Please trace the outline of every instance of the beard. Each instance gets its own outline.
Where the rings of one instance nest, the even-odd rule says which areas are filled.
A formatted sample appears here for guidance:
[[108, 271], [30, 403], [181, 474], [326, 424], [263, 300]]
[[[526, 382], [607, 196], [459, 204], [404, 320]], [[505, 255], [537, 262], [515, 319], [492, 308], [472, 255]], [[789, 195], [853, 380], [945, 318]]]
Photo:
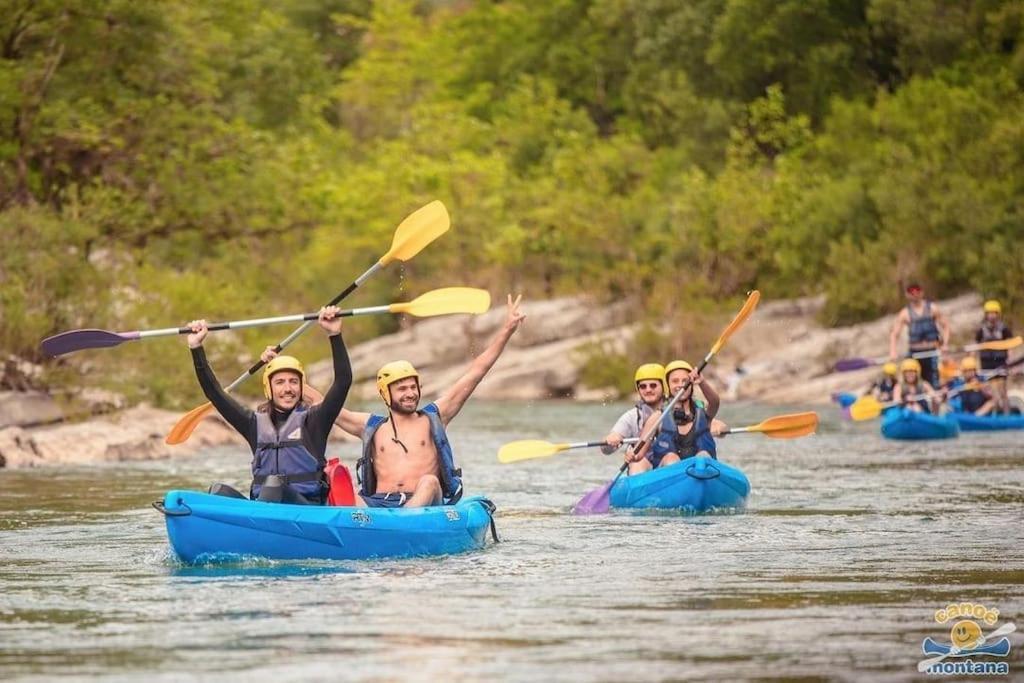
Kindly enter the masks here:
[[390, 404], [390, 408], [392, 412], [407, 415], [411, 415], [415, 413], [418, 407], [419, 398], [417, 398], [414, 403], [411, 404], [411, 407], [404, 406], [401, 402], [393, 400]]

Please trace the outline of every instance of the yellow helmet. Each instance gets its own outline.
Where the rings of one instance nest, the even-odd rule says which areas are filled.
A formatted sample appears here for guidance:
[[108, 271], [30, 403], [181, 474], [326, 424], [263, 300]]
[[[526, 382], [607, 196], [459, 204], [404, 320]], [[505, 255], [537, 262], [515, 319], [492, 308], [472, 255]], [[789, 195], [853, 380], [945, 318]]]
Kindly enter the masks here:
[[1000, 302], [996, 300], [988, 300], [984, 302], [983, 309], [985, 313], [996, 313], [1001, 315], [1002, 311]]
[[388, 389], [389, 385], [395, 382], [412, 377], [416, 377], [419, 382], [419, 373], [409, 361], [400, 360], [387, 363], [379, 369], [376, 378], [376, 384], [379, 394], [386, 405], [390, 405], [390, 399]]
[[898, 373], [898, 366], [893, 362], [886, 362], [883, 366], [883, 373], [888, 376], [896, 376]]
[[921, 367], [920, 363], [917, 359], [911, 358], [907, 358], [901, 362], [900, 367], [900, 372], [911, 371], [915, 371], [919, 373], [921, 372]]
[[675, 360], [666, 365], [665, 370], [666, 383], [667, 383], [668, 375], [672, 373], [673, 371], [682, 369], [688, 372], [693, 371], [693, 366], [684, 360]]
[[658, 363], [647, 363], [639, 366], [636, 371], [634, 377], [634, 383], [635, 385], [644, 380], [656, 380], [661, 383], [664, 391], [666, 384], [666, 374], [665, 367]]
[[977, 371], [978, 367], [978, 363], [975, 357], [971, 356], [966, 356], [961, 360], [960, 367], [962, 371], [968, 370], [972, 370]]
[[270, 385], [271, 377], [278, 372], [286, 370], [295, 372], [299, 375], [302, 382], [305, 383], [305, 375], [303, 367], [300, 361], [296, 357], [285, 355], [279, 355], [274, 358], [265, 366], [262, 378], [264, 392], [264, 396], [269, 400], [272, 395]]

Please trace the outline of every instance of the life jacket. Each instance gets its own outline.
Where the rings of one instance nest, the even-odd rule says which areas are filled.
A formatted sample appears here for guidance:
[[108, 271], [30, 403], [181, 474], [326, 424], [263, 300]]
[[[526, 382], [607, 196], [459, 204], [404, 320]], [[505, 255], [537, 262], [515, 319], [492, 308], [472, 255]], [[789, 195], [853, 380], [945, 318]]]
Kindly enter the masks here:
[[892, 400], [897, 382], [896, 380], [888, 376], [877, 382], [878, 395], [878, 400], [883, 401], [890, 401]]
[[[961, 390], [949, 401], [952, 409], [957, 412], [975, 413], [988, 401], [988, 397], [981, 391], [977, 389], [969, 389], [965, 390]], [[964, 379], [959, 377], [949, 384], [949, 389], [959, 389], [967, 384]]]
[[915, 314], [913, 308], [908, 304], [907, 308], [909, 319], [909, 342], [911, 345], [920, 344], [927, 342], [937, 342], [941, 339], [941, 335], [932, 313], [932, 305], [930, 301], [925, 301], [922, 314], [919, 316]]
[[682, 459], [695, 455], [702, 451], [707, 451], [713, 458], [717, 458], [715, 439], [710, 435], [710, 421], [703, 407], [698, 405], [694, 404], [694, 418], [691, 429], [687, 434], [679, 434], [678, 430], [672, 411], [668, 411], [663, 417], [659, 427], [659, 431], [652, 447], [653, 459], [658, 463], [667, 453], [675, 453]]
[[[979, 357], [982, 367], [989, 368], [998, 367], [1005, 364], [1009, 354], [1008, 351], [988, 350], [983, 350], [979, 352]], [[982, 342], [999, 341], [1004, 340], [1006, 326], [1000, 319], [995, 328], [990, 328], [987, 323], [982, 325], [980, 330]]]
[[[907, 383], [901, 383], [901, 395], [904, 396], [919, 394], [925, 393], [920, 379], [917, 384], [913, 385], [913, 390], [909, 389]], [[931, 407], [929, 399], [920, 399], [915, 402], [922, 408], [923, 412], [930, 414], [931, 412]], [[915, 403], [914, 401], [909, 403]]]
[[634, 405], [635, 410], [636, 428], [635, 434], [638, 436], [643, 433], [643, 428], [647, 420], [655, 411], [643, 401], [639, 401]]
[[310, 452], [303, 441], [303, 432], [309, 413], [309, 405], [300, 402], [290, 413], [279, 428], [274, 426], [270, 413], [271, 408], [256, 411], [257, 441], [252, 460], [253, 480], [250, 493], [252, 499], [257, 499], [268, 475], [278, 475], [297, 492], [315, 502], [322, 502], [327, 488], [323, 472], [326, 461]]
[[[445, 504], [454, 504], [462, 497], [463, 489], [461, 468], [456, 468], [453, 453], [442, 421], [436, 403], [430, 403], [417, 412], [426, 416], [430, 422], [430, 434], [439, 458], [440, 483]], [[373, 413], [368, 420], [362, 436], [363, 446], [363, 456], [357, 461], [356, 468], [357, 476], [360, 486], [360, 494], [368, 496], [376, 493], [376, 477], [373, 465], [374, 450], [373, 443], [376, 432], [390, 418]]]

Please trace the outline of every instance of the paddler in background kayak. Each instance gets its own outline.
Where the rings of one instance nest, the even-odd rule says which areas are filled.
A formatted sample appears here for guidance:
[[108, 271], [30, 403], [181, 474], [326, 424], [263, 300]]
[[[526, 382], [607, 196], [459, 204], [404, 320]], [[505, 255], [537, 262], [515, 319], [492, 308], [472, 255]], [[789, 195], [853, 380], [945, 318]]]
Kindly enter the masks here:
[[[653, 443], [647, 443], [636, 453], [632, 447], [626, 450], [625, 460], [629, 463], [629, 474], [631, 475], [670, 465], [688, 457], [704, 452], [713, 457], [717, 457], [714, 436], [720, 436], [728, 426], [715, 418], [720, 406], [720, 399], [713, 386], [686, 361], [676, 360], [666, 365], [666, 378], [669, 394], [675, 396], [686, 384], [690, 384], [672, 410], [658, 423], [659, 413], [652, 414], [644, 425], [643, 434], [657, 430], [657, 436]], [[694, 398], [694, 387], [699, 387], [706, 400], [706, 404]]]
[[978, 363], [974, 357], [968, 356], [962, 359], [960, 365], [960, 377], [949, 383], [946, 387], [947, 391], [958, 390], [957, 394], [950, 399], [950, 407], [957, 412], [963, 412], [981, 416], [989, 415], [997, 405], [992, 392], [981, 383], [978, 374]]
[[[253, 453], [250, 497], [255, 500], [301, 504], [325, 504], [328, 488], [323, 470], [325, 465], [327, 440], [334, 421], [342, 408], [352, 382], [352, 370], [341, 332], [342, 322], [336, 305], [320, 309], [319, 324], [328, 335], [334, 366], [334, 381], [320, 403], [312, 407], [302, 399], [305, 376], [302, 364], [293, 356], [277, 356], [266, 365], [263, 374], [264, 395], [267, 400], [254, 411], [241, 404], [222, 389], [208, 362], [202, 344], [208, 332], [206, 320], [193, 321], [188, 325], [193, 331], [185, 338], [191, 351], [197, 377], [205, 395], [225, 420], [244, 437]], [[214, 494], [244, 498], [238, 491], [224, 484], [215, 484], [209, 490]]]
[[[1003, 322], [1001, 304], [996, 300], [989, 300], [984, 302], [983, 307], [984, 318], [981, 327], [976, 331], [975, 339], [979, 343], [1009, 339], [1013, 337], [1012, 330]], [[1010, 413], [1007, 386], [1007, 380], [1005, 376], [994, 376], [990, 378], [990, 387], [995, 401], [994, 412], [1006, 414]], [[994, 351], [984, 350], [979, 352], [980, 369], [984, 371], [1001, 370], [1006, 370], [1009, 351]]]
[[[921, 364], [917, 359], [909, 358], [902, 361], [900, 365], [901, 381], [896, 388], [893, 400], [901, 402], [903, 407], [916, 412], [921, 412], [929, 414], [938, 413], [941, 398], [930, 383], [921, 378]], [[924, 396], [927, 398], [911, 398], [916, 396]]]
[[864, 395], [873, 397], [880, 402], [889, 402], [893, 400], [895, 389], [898, 383], [898, 367], [896, 363], [890, 361], [884, 364], [882, 370], [882, 376], [871, 384], [865, 392]]
[[604, 440], [607, 445], [600, 448], [604, 454], [611, 454], [628, 438], [638, 438], [644, 425], [651, 415], [661, 411], [665, 401], [666, 387], [665, 367], [658, 363], [645, 363], [637, 368], [634, 375], [634, 382], [639, 400], [618, 419]]
[[501, 354], [526, 316], [520, 309], [521, 295], [514, 300], [509, 294], [506, 320], [484, 351], [472, 361], [466, 373], [435, 401], [419, 409], [420, 393], [419, 373], [408, 361], [397, 361], [385, 364], [376, 375], [378, 392], [388, 408], [388, 415], [342, 410], [337, 423], [347, 432], [363, 439], [363, 456], [356, 465], [360, 481], [359, 500], [369, 507], [415, 507], [457, 502], [462, 494], [461, 470], [455, 468], [453, 454], [445, 430]]
[[[908, 328], [909, 351], [907, 355], [912, 357], [915, 353], [937, 350], [941, 353], [947, 351], [950, 335], [950, 326], [948, 320], [933, 302], [925, 299], [923, 289], [918, 283], [912, 283], [907, 286], [905, 291], [909, 304], [898, 313], [890, 334], [890, 360], [897, 361], [897, 345], [903, 326]], [[939, 354], [919, 358], [921, 377], [934, 387], [939, 386]]]

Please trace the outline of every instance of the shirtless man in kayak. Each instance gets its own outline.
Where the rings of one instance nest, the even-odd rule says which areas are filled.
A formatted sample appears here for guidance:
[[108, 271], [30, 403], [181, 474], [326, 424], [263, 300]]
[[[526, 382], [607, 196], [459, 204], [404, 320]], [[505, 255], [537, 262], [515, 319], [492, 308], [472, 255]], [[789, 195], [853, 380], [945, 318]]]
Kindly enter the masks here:
[[357, 465], [361, 485], [357, 504], [373, 507], [416, 507], [456, 502], [462, 495], [461, 470], [457, 469], [445, 429], [497, 360], [525, 317], [520, 308], [521, 296], [513, 300], [509, 294], [507, 316], [504, 324], [482, 353], [474, 359], [466, 373], [435, 401], [420, 408], [421, 390], [418, 371], [407, 361], [396, 361], [383, 365], [376, 375], [378, 392], [388, 408], [387, 415], [342, 410], [336, 422], [344, 431], [363, 439], [363, 455]]

